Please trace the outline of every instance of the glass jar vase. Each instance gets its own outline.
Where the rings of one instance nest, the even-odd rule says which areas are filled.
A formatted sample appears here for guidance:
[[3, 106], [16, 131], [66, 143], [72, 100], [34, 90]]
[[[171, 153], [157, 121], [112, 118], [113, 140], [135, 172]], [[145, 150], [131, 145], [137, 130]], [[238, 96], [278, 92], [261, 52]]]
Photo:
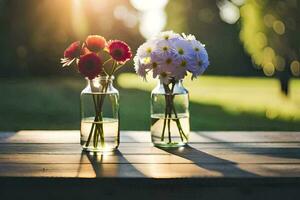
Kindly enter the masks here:
[[188, 141], [188, 135], [190, 130], [189, 119], [189, 94], [187, 90], [183, 87], [182, 80], [178, 81], [174, 81], [167, 84], [160, 80], [157, 86], [153, 90], [151, 94], [151, 135], [152, 141], [155, 146], [164, 147], [177, 147], [186, 145]]
[[90, 151], [111, 151], [118, 148], [119, 142], [120, 133], [119, 124], [119, 94], [118, 90], [114, 88], [113, 83], [114, 77], [104, 76], [100, 76], [102, 77], [97, 77], [92, 80], [87, 79], [87, 86], [83, 90], [80, 97], [81, 103], [81, 126], [80, 130], [81, 136], [81, 143], [83, 150]]

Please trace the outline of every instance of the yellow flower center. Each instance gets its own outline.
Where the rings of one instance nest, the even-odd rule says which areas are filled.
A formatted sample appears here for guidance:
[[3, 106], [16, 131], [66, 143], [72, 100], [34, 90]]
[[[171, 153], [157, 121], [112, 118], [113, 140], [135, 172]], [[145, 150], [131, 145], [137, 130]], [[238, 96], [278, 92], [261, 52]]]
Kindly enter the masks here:
[[200, 50], [197, 46], [194, 50], [198, 52]]
[[185, 67], [187, 64], [188, 63], [184, 60], [183, 60], [180, 65], [180, 66]]
[[179, 54], [182, 55], [184, 54], [184, 50], [181, 48], [179, 48], [178, 51]]
[[152, 50], [149, 46], [146, 50], [146, 51], [149, 55], [152, 51]]
[[172, 63], [172, 59], [170, 58], [169, 57], [166, 61], [167, 64], [171, 64]]
[[156, 68], [158, 64], [155, 62], [153, 62], [152, 65], [153, 68]]
[[162, 49], [164, 50], [162, 51], [167, 51], [169, 49], [168, 46], [164, 46]]
[[140, 61], [144, 64], [147, 64], [151, 62], [151, 61], [150, 57], [145, 57], [147, 58], [144, 58]]
[[167, 77], [167, 73], [163, 72], [160, 74], [162, 77]]

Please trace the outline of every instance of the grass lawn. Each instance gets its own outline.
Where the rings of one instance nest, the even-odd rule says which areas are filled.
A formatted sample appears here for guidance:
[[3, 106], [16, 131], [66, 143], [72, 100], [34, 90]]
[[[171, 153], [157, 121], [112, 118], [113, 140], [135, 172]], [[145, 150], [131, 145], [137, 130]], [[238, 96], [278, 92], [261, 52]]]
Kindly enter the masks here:
[[[276, 79], [220, 77], [204, 76], [192, 82], [188, 80], [184, 82], [186, 87], [190, 92], [190, 98], [191, 126], [192, 130], [289, 130], [293, 131], [300, 130], [300, 80], [293, 80], [291, 83], [291, 92], [288, 98], [281, 95], [279, 89], [279, 83]], [[0, 79], [0, 89], [2, 94], [0, 100], [0, 131], [5, 131], [25, 129], [79, 129], [79, 94], [85, 85], [85, 81], [81, 79], [63, 78], [33, 78], [31, 79]], [[150, 92], [156, 83], [152, 80], [147, 83], [144, 82], [134, 74], [122, 74], [117, 79], [121, 102], [121, 129], [126, 130], [147, 130], [149, 127], [149, 112]]]

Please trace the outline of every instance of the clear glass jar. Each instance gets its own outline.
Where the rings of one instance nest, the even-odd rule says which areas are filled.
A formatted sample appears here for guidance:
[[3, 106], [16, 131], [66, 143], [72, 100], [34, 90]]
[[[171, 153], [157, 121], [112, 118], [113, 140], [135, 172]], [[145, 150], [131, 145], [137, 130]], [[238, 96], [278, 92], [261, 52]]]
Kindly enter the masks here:
[[118, 148], [119, 142], [119, 137], [120, 133], [119, 126], [119, 92], [113, 86], [113, 81], [114, 77], [102, 76], [96, 78], [92, 80], [87, 79], [87, 86], [83, 90], [80, 97], [81, 103], [81, 126], [80, 130], [81, 136], [81, 144], [83, 149], [87, 151], [111, 151]]
[[189, 119], [189, 96], [188, 91], [184, 88], [182, 84], [182, 80], [172, 82], [168, 84], [163, 83], [160, 79], [158, 85], [154, 89], [151, 94], [151, 135], [152, 141], [155, 146], [166, 147], [177, 147], [186, 145], [188, 141], [188, 135], [190, 130]]

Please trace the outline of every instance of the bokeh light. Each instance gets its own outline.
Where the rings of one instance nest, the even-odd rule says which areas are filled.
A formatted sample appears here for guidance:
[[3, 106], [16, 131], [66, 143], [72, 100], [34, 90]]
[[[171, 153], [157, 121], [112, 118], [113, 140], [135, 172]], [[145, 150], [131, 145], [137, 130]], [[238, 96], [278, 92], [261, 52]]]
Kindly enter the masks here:
[[278, 34], [281, 35], [283, 35], [285, 32], [285, 26], [283, 22], [279, 20], [275, 20], [277, 21], [274, 21], [273, 26], [274, 31]]
[[295, 60], [291, 63], [291, 65], [290, 66], [292, 74], [295, 76], [300, 76], [300, 65], [299, 61]]
[[227, 0], [223, 0], [225, 1], [220, 1], [218, 4], [218, 6], [220, 10], [220, 16], [222, 20], [229, 24], [233, 24], [237, 22], [239, 20], [240, 16], [240, 12], [238, 7], [234, 4]]
[[146, 11], [158, 9], [162, 9], [167, 5], [168, 1], [169, 0], [130, 0], [131, 3], [137, 10], [142, 11]]
[[269, 62], [265, 64], [263, 68], [263, 71], [266, 76], [272, 76], [273, 75], [275, 71], [275, 67], [274, 67], [273, 63]]
[[129, 28], [133, 28], [137, 25], [138, 21], [138, 18], [137, 13], [134, 12], [129, 10], [126, 6], [122, 5], [118, 5], [114, 10], [114, 14], [113, 12], [115, 18], [123, 22], [125, 26]]
[[163, 30], [166, 24], [166, 17], [167, 19], [165, 12], [162, 10], [152, 10], [143, 13], [140, 18], [140, 25], [139, 29], [141, 34], [147, 39], [152, 37], [152, 36], [157, 34]]
[[238, 6], [242, 6], [245, 2], [245, 0], [231, 0], [234, 4]]
[[166, 24], [167, 18], [166, 14], [164, 9], [168, 2], [168, 0], [150, 0], [152, 1], [146, 0], [132, 0], [130, 1], [133, 7], [137, 9], [140, 13], [139, 22], [140, 23], [139, 28], [140, 32], [144, 38], [149, 38], [163, 30]]
[[270, 28], [271, 27], [272, 27], [275, 20], [275, 17], [274, 16], [270, 14], [266, 14], [265, 16], [264, 14], [264, 22], [266, 26]]
[[290, 65], [290, 67], [286, 67], [291, 61], [291, 57], [297, 58], [298, 56], [296, 43], [298, 43], [294, 36], [297, 32], [295, 26], [295, 21], [297, 13], [297, 4], [292, 3], [296, 1], [287, 1], [289, 2], [279, 1], [265, 2], [264, 4], [260, 4], [255, 0], [249, 0], [241, 7], [242, 25], [242, 29], [240, 33], [240, 38], [244, 45], [247, 52], [249, 52], [254, 63], [262, 68], [265, 75], [269, 76], [277, 74], [282, 79], [288, 80], [289, 74], [296, 75], [298, 70], [297, 64]]

